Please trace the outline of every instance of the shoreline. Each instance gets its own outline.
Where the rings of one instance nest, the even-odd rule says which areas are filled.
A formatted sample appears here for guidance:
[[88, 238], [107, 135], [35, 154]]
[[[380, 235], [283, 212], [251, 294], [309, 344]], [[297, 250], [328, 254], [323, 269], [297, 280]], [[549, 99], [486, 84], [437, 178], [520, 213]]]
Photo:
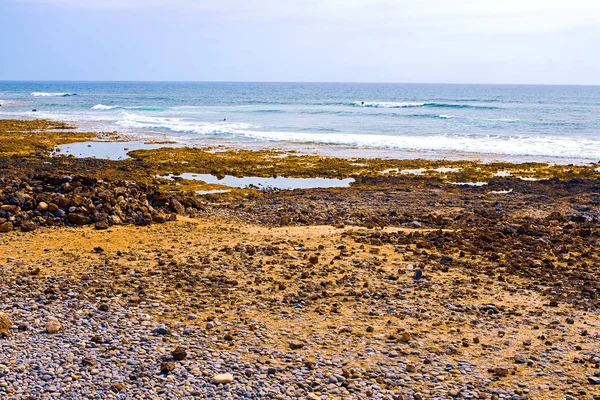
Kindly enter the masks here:
[[[281, 150], [165, 148], [134, 150], [127, 159], [113, 160], [52, 156], [56, 145], [68, 146], [64, 124], [0, 120], [0, 337], [0, 355], [0, 397], [53, 396], [136, 398], [261, 398], [300, 399], [560, 398], [573, 397], [596, 399], [600, 382], [600, 255], [600, 165], [564, 165], [493, 163], [466, 161], [323, 157]], [[218, 177], [354, 178], [349, 187], [279, 190], [240, 188], [200, 195], [198, 191], [223, 190], [224, 186], [187, 179], [160, 179], [156, 175], [204, 174]], [[83, 144], [95, 136], [68, 130]], [[481, 187], [453, 183], [486, 181]], [[117, 140], [112, 133], [103, 139]]]
[[[461, 161], [478, 161], [486, 163], [502, 162], [515, 163], [544, 163], [560, 165], [585, 165], [600, 162], [600, 156], [596, 159], [549, 156], [519, 155], [492, 153], [466, 152], [439, 150], [422, 150], [376, 147], [363, 147], [341, 144], [289, 141], [273, 141], [265, 140], [259, 141], [204, 137], [198, 135], [174, 132], [170, 133], [150, 130], [134, 130], [120, 129], [112, 132], [118, 135], [121, 141], [138, 142], [172, 142], [182, 147], [198, 148], [213, 147], [222, 147], [232, 150], [254, 150], [293, 151], [303, 154], [327, 157], [348, 158], [414, 159]], [[90, 123], [84, 123], [79, 127], [75, 128], [74, 132], [92, 132], [96, 134], [101, 134], [106, 132]], [[37, 120], [36, 115], [19, 118], [19, 120]], [[59, 119], [51, 119], [57, 122], [65, 122]], [[80, 124], [80, 122], [73, 121], [67, 123]]]

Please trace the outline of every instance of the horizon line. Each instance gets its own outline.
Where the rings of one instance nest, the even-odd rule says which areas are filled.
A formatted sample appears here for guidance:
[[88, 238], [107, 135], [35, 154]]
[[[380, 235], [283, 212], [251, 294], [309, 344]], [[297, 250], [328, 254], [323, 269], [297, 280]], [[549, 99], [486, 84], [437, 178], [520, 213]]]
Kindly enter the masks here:
[[258, 81], [230, 80], [51, 80], [35, 79], [31, 80], [15, 79], [0, 79], [0, 82], [29, 82], [52, 83], [270, 83], [293, 84], [369, 84], [424, 85], [478, 85], [482, 86], [486, 85], [505, 86], [582, 86], [586, 87], [593, 86], [600, 86], [600, 84], [555, 83], [487, 83], [453, 82], [386, 82], [382, 81], [378, 82], [358, 81]]

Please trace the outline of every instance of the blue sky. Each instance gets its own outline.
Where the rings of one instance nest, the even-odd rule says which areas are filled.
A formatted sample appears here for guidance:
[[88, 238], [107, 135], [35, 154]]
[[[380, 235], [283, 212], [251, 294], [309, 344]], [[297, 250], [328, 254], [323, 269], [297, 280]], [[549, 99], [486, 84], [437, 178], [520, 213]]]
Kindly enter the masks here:
[[3, 59], [0, 63], [0, 80], [144, 80], [239, 81], [321, 81], [586, 84], [600, 84], [600, 1], [596, 0], [298, 0], [13, 0], [0, 0], [0, 49]]

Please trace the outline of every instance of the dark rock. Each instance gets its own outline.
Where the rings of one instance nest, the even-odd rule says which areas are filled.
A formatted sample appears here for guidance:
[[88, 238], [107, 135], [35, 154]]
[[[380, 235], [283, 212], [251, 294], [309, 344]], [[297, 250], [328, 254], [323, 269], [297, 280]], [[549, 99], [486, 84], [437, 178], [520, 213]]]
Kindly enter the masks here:
[[103, 220], [101, 221], [97, 221], [94, 226], [96, 230], [105, 230], [109, 228], [109, 225], [107, 221]]
[[12, 222], [5, 222], [1, 224], [0, 225], [0, 233], [5, 233], [9, 232], [13, 230], [13, 226]]
[[20, 227], [21, 231], [25, 232], [29, 232], [33, 231], [37, 229], [37, 224], [31, 221], [26, 221], [22, 223]]
[[174, 350], [173, 350], [171, 354], [172, 354], [174, 360], [180, 361], [186, 358], [187, 357], [187, 353], [185, 349], [182, 347], [178, 347]]
[[68, 216], [68, 221], [76, 225], [86, 225], [91, 223], [92, 221], [90, 217], [86, 215], [79, 213], [69, 213]]

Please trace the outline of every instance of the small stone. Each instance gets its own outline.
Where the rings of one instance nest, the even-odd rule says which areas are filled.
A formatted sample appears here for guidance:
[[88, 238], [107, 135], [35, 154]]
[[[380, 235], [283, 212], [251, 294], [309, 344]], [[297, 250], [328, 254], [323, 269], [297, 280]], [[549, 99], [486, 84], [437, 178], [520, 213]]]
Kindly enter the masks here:
[[99, 311], [105, 312], [109, 311], [109, 306], [106, 304], [101, 304], [98, 308]]
[[405, 342], [409, 342], [412, 338], [410, 333], [406, 332], [402, 332], [402, 334], [400, 336], [400, 341]]
[[370, 333], [374, 332], [374, 327], [372, 326], [367, 326], [366, 331], [366, 332]]
[[406, 367], [406, 371], [412, 373], [416, 371], [416, 366], [413, 364], [408, 364]]
[[175, 363], [171, 362], [161, 362], [160, 366], [160, 370], [162, 374], [166, 376], [167, 375], [176, 368], [176, 367]]
[[526, 358], [521, 354], [515, 354], [514, 357], [515, 362], [521, 364], [523, 364], [527, 362]]
[[173, 350], [171, 354], [172, 354], [174, 360], [180, 361], [186, 358], [187, 357], [187, 353], [185, 349], [182, 347], [180, 346]]
[[228, 373], [223, 373], [225, 374], [219, 374], [213, 377], [212, 379], [213, 383], [218, 384], [225, 384], [233, 382], [234, 379], [232, 374]]
[[114, 392], [118, 392], [124, 389], [125, 387], [125, 385], [119, 382], [117, 382], [111, 386], [111, 390]]
[[104, 340], [101, 336], [97, 335], [94, 335], [91, 339], [92, 342], [95, 343], [100, 344], [104, 342]]
[[289, 345], [291, 350], [296, 350], [301, 349], [305, 347], [305, 344], [298, 342], [290, 342]]
[[574, 324], [574, 319], [569, 317], [567, 318], [566, 319], [566, 323], [569, 324]]
[[98, 363], [96, 361], [91, 358], [87, 357], [86, 357], [82, 359], [82, 364], [85, 366], [94, 366]]
[[29, 327], [27, 323], [20, 323], [18, 326], [18, 330], [21, 331], [26, 331], [30, 328]]
[[151, 331], [154, 334], [163, 335], [167, 335], [169, 332], [167, 328], [161, 326], [156, 328]]
[[501, 367], [495, 367], [492, 372], [496, 375], [502, 377], [504, 377], [508, 375], [509, 374], [509, 370], [507, 368]]
[[588, 382], [593, 385], [600, 385], [600, 378], [589, 376], [588, 378]]
[[47, 322], [46, 323], [45, 327], [47, 332], [52, 334], [57, 332], [62, 329], [62, 326], [56, 317], [49, 317]]

